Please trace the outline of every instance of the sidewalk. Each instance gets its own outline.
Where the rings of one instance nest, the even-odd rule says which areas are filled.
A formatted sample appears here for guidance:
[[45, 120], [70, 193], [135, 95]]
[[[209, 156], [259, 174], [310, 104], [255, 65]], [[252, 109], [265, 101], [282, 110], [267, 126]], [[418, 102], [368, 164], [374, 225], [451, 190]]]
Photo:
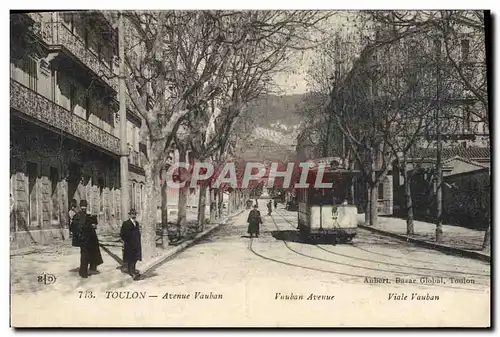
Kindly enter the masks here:
[[[88, 279], [83, 279], [78, 276], [78, 270], [80, 258], [79, 248], [71, 246], [71, 240], [60, 241], [49, 245], [34, 245], [18, 249], [11, 249], [10, 256], [10, 264], [11, 294], [33, 293], [40, 291], [55, 291], [61, 294], [75, 293], [76, 289], [88, 289], [105, 288], [110, 284], [120, 284], [132, 279], [121, 270], [122, 246], [118, 233], [112, 234], [99, 234], [99, 238], [103, 260], [103, 264], [98, 267], [100, 274], [90, 276]], [[169, 245], [165, 248], [158, 247], [154, 258], [138, 263], [138, 269], [146, 272], [152, 269], [157, 265], [177, 254], [205, 236], [233, 217], [241, 213], [242, 209], [229, 217], [225, 216], [216, 223], [205, 227], [204, 231], [189, 239], [173, 245]], [[44, 274], [49, 274], [56, 277], [56, 281], [50, 285], [38, 281], [38, 277]], [[192, 215], [187, 219], [192, 221]]]
[[481, 230], [477, 230], [456, 226], [446, 225], [442, 225], [443, 233], [443, 241], [439, 244], [435, 242], [435, 234], [436, 224], [419, 221], [414, 221], [414, 230], [415, 234], [412, 236], [406, 236], [406, 219], [379, 216], [378, 220], [378, 224], [375, 228], [370, 226], [364, 226], [364, 214], [358, 214], [357, 216], [359, 227], [379, 233], [388, 235], [433, 249], [479, 259], [490, 262], [491, 250], [482, 251], [482, 246], [485, 232]]

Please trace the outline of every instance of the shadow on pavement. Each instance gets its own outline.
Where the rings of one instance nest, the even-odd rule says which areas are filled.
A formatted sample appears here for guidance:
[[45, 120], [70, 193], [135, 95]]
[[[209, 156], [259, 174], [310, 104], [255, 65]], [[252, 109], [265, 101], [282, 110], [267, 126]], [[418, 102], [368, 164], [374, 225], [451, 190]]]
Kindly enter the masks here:
[[271, 234], [275, 239], [284, 241], [297, 242], [301, 242], [298, 231], [294, 230], [281, 230], [279, 231], [272, 231]]
[[121, 265], [119, 266], [123, 265], [123, 260], [115, 254], [104, 245], [102, 244], [100, 244], [100, 247], [110, 256], [118, 263]]
[[332, 244], [334, 238], [330, 235], [324, 235], [317, 237], [309, 237], [305, 240], [300, 237], [298, 230], [281, 230], [277, 231], [272, 231], [271, 234], [276, 240], [278, 240], [290, 242], [294, 242], [313, 245], [322, 244]]

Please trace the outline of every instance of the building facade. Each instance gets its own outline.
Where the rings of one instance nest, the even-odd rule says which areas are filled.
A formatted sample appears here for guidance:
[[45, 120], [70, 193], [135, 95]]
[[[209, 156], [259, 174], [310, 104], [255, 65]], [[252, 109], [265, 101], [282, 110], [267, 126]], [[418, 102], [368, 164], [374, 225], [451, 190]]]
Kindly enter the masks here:
[[[120, 133], [117, 74], [118, 70], [117, 43], [117, 30], [101, 13], [89, 12], [38, 13], [12, 14], [10, 18], [11, 39], [10, 54], [10, 143], [11, 245], [23, 246], [35, 243], [44, 244], [56, 239], [65, 239], [68, 235], [68, 205], [72, 199], [88, 201], [90, 212], [98, 216], [100, 231], [117, 231], [124, 217], [120, 212], [120, 179], [119, 175]], [[128, 106], [127, 111], [127, 137], [129, 144], [129, 178], [130, 206], [141, 211], [144, 198], [144, 176], [143, 165], [148, 144], [141, 136], [142, 118]]]

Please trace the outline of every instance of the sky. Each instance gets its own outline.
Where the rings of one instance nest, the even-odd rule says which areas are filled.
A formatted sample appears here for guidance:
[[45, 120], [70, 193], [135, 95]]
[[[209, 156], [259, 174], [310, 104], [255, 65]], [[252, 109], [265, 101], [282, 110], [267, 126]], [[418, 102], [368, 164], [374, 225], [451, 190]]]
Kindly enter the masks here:
[[[275, 77], [275, 83], [282, 90], [284, 95], [302, 94], [307, 92], [307, 70], [311, 65], [311, 61], [317, 52], [315, 49], [302, 52], [298, 52], [293, 55], [290, 62], [290, 67], [294, 70], [289, 72], [280, 74]], [[350, 23], [349, 19], [352, 20], [352, 15], [344, 11], [339, 11], [324, 22], [321, 27], [326, 33], [324, 36], [330, 35], [338, 31], [345, 31], [350, 30]]]

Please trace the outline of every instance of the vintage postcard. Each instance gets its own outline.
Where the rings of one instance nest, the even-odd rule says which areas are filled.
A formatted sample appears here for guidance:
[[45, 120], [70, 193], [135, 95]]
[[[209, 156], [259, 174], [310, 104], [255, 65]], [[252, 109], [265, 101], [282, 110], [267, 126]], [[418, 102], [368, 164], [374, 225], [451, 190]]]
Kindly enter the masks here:
[[288, 10], [182, 10], [10, 12], [10, 243], [11, 327], [472, 327], [491, 327], [491, 167], [489, 75], [492, 45], [490, 12], [481, 10], [386, 10], [382, 11]]

